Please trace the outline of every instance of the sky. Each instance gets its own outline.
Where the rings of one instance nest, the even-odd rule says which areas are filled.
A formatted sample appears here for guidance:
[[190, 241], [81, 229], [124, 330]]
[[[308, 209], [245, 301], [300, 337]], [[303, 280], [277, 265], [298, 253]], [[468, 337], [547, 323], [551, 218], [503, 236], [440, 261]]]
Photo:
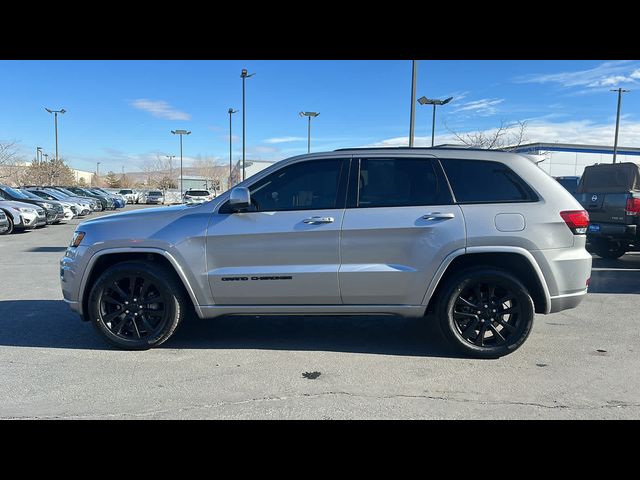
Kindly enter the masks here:
[[[25, 161], [33, 160], [38, 145], [51, 156], [55, 155], [54, 118], [44, 108], [67, 111], [58, 117], [59, 153], [74, 168], [93, 172], [100, 161], [100, 172], [140, 171], [145, 163], [159, 155], [180, 155], [178, 138], [170, 130], [185, 129], [193, 133], [184, 137], [183, 154], [185, 166], [200, 156], [229, 165], [229, 107], [240, 111], [233, 115], [233, 162], [242, 156], [242, 68], [256, 74], [246, 80], [246, 158], [273, 161], [307, 152], [307, 119], [299, 116], [300, 110], [321, 112], [312, 122], [312, 151], [324, 151], [347, 147], [408, 145], [411, 84], [411, 60], [318, 60], [308, 61], [284, 60], [118, 61], [114, 60], [28, 61], [0, 61], [0, 142], [16, 142]], [[452, 102], [437, 109], [435, 143], [454, 143], [453, 133], [489, 131], [504, 123], [527, 121], [526, 139], [530, 141], [613, 145], [617, 98], [609, 89], [621, 87], [632, 91], [623, 95], [619, 146], [640, 147], [640, 61], [584, 60], [519, 61], [503, 60], [418, 60], [417, 95], [441, 99], [453, 96]], [[415, 146], [431, 144], [432, 106], [416, 106]]]

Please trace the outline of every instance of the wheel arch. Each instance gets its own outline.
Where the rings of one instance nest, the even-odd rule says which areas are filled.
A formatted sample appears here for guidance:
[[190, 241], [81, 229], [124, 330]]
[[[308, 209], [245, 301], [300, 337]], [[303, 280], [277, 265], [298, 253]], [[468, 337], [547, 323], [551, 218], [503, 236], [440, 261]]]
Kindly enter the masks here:
[[189, 297], [198, 316], [202, 319], [202, 313], [194, 291], [182, 268], [173, 256], [168, 252], [158, 249], [150, 248], [146, 249], [138, 248], [120, 248], [100, 251], [91, 257], [83, 275], [79, 289], [80, 293], [79, 304], [81, 308], [80, 315], [85, 320], [89, 320], [84, 314], [87, 310], [90, 288], [98, 277], [110, 266], [127, 261], [133, 261], [156, 262], [169, 268], [176, 273]]
[[550, 294], [542, 271], [531, 253], [521, 247], [469, 247], [454, 251], [443, 261], [427, 290], [423, 302], [426, 306], [426, 313], [434, 312], [439, 292], [448, 279], [459, 272], [469, 267], [480, 266], [496, 267], [510, 272], [523, 283], [530, 293], [534, 303], [536, 313], [544, 314], [549, 313], [551, 306]]

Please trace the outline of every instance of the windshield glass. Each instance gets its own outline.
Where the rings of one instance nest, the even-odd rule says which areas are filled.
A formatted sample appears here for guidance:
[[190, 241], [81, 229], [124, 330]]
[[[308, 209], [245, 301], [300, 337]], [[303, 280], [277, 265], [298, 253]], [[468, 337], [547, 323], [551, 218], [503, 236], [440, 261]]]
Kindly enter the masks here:
[[132, 190], [121, 190], [117, 193], [124, 194], [131, 194], [133, 193]]
[[55, 190], [63, 193], [67, 195], [68, 196], [73, 196], [77, 195], [75, 193], [61, 187], [57, 187]]
[[186, 195], [199, 196], [209, 196], [210, 194], [208, 191], [204, 190], [190, 190], [186, 192]]
[[56, 190], [46, 190], [44, 193], [48, 195], [57, 199], [60, 199], [65, 198], [65, 195], [61, 193]]
[[29, 197], [23, 193], [17, 190], [7, 186], [2, 188], [11, 195], [11, 196], [23, 199], [28, 199]]
[[151, 196], [162, 196], [162, 192], [158, 191], [150, 191], [148, 195]]
[[41, 200], [42, 198], [38, 196], [27, 190], [19, 190], [19, 192], [32, 199]]

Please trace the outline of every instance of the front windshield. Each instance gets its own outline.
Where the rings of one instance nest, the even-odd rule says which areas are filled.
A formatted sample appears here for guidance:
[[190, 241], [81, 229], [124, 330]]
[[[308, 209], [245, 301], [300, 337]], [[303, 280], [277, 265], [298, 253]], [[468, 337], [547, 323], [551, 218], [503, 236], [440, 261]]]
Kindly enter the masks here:
[[148, 195], [151, 196], [162, 196], [162, 192], [158, 191], [150, 191]]
[[56, 190], [46, 190], [44, 193], [55, 198], [59, 200], [66, 197], [65, 196], [65, 195], [61, 193]]
[[38, 196], [27, 190], [19, 190], [20, 193], [22, 193], [29, 198], [39, 200], [43, 199]]
[[68, 196], [75, 196], [76, 194], [64, 188], [60, 187], [56, 187], [55, 191], [58, 191], [63, 193], [67, 195]]
[[23, 193], [17, 190], [10, 187], [4, 187], [4, 191], [5, 190], [14, 197], [20, 198], [23, 199], [29, 199], [29, 197]]
[[132, 190], [121, 190], [117, 193], [124, 194], [131, 194], [133, 193]]

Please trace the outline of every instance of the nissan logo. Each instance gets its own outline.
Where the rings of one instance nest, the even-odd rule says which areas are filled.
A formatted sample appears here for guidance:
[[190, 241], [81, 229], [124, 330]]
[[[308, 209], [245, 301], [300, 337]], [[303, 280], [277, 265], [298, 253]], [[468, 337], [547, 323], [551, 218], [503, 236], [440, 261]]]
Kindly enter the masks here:
[[598, 197], [598, 196], [594, 194], [591, 198], [592, 203], [593, 202], [597, 201]]

